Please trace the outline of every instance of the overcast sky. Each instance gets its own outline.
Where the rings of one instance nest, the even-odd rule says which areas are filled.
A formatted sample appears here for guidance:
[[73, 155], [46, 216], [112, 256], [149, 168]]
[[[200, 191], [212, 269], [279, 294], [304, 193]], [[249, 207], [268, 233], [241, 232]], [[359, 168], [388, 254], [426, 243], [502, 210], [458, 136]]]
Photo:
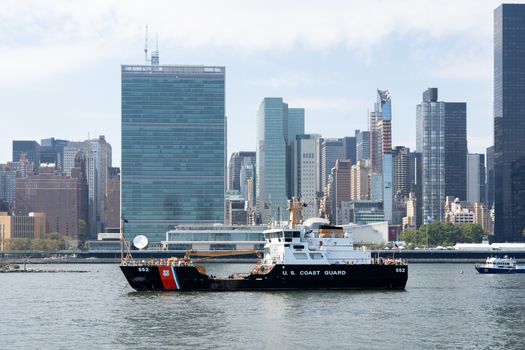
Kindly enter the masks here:
[[145, 25], [149, 25], [151, 50], [154, 45], [154, 35], [158, 32], [161, 64], [197, 64], [226, 66], [226, 112], [228, 119], [228, 153], [241, 150], [255, 150], [256, 112], [263, 97], [283, 97], [291, 107], [304, 107], [306, 111], [306, 132], [331, 137], [353, 136], [354, 129], [367, 129], [367, 112], [373, 108], [377, 88], [389, 90], [392, 96], [393, 114], [393, 145], [415, 146], [415, 112], [423, 91], [429, 87], [439, 87], [439, 100], [453, 102], [467, 102], [469, 152], [484, 152], [493, 140], [493, 10], [502, 2], [489, 0], [319, 1], [109, 1], [17, 1], [1, 0], [0, 13], [0, 93], [1, 99], [0, 162], [11, 160], [12, 139], [35, 139], [53, 137], [72, 140], [81, 140], [103, 134], [112, 145], [114, 165], [120, 166], [120, 65], [144, 63]]

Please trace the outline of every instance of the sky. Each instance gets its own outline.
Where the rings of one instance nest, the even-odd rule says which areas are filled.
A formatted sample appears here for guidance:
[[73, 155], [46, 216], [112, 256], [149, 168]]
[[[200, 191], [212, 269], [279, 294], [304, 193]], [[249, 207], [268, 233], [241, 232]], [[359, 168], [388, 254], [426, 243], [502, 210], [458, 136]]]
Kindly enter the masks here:
[[432, 0], [262, 1], [124, 1], [110, 0], [68, 1], [22, 1], [0, 0], [0, 65], [4, 67], [0, 79], [0, 164], [11, 160], [12, 140], [38, 140], [51, 137], [77, 141], [104, 135], [113, 148], [113, 166], [120, 166], [120, 64], [144, 64], [145, 28], [149, 28], [149, 50], [154, 49], [157, 32], [161, 64], [218, 65], [226, 67], [226, 115], [228, 119], [228, 153], [255, 150], [257, 109], [263, 97], [283, 97], [290, 107], [304, 107], [306, 133], [318, 133], [327, 138], [353, 136], [355, 129], [367, 130], [367, 113], [373, 109], [377, 89], [387, 89], [391, 92], [393, 146], [404, 145], [415, 149], [416, 105], [421, 102], [421, 93], [429, 87], [438, 87], [441, 101], [467, 103], [468, 152], [483, 153], [493, 140], [493, 11], [502, 2], [489, 0]]

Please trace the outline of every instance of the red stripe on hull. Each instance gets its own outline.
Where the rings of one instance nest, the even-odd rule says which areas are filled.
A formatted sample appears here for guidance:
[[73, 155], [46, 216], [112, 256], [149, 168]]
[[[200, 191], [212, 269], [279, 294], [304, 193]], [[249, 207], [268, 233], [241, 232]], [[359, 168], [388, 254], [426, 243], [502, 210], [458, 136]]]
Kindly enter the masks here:
[[159, 266], [158, 268], [162, 283], [165, 290], [177, 290], [178, 286], [176, 282], [174, 277], [172, 268], [168, 266]]

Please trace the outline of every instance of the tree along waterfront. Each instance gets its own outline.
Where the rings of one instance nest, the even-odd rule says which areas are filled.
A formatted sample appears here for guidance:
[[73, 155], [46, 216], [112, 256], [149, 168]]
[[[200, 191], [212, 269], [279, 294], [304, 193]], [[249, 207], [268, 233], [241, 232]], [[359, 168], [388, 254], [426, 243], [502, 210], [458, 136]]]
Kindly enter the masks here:
[[405, 230], [400, 235], [400, 239], [413, 246], [449, 246], [454, 245], [457, 243], [479, 243], [484, 239], [482, 238], [490, 234], [488, 232], [484, 231], [481, 225], [468, 223], [456, 225], [448, 222], [432, 222], [422, 226], [417, 230]]

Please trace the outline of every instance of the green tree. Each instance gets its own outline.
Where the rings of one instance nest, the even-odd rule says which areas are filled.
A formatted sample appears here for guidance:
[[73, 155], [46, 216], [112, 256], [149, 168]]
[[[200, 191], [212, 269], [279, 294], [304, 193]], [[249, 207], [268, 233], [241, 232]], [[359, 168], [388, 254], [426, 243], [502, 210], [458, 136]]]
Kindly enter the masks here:
[[30, 250], [31, 248], [31, 242], [29, 239], [25, 238], [13, 238], [8, 241], [8, 250]]
[[78, 219], [78, 246], [81, 250], [87, 246], [86, 243], [90, 238], [86, 221], [82, 219]]
[[63, 235], [57, 232], [53, 232], [55, 233], [50, 233], [45, 236], [45, 240], [48, 248], [48, 250], [54, 251], [61, 250], [66, 248], [66, 243]]

